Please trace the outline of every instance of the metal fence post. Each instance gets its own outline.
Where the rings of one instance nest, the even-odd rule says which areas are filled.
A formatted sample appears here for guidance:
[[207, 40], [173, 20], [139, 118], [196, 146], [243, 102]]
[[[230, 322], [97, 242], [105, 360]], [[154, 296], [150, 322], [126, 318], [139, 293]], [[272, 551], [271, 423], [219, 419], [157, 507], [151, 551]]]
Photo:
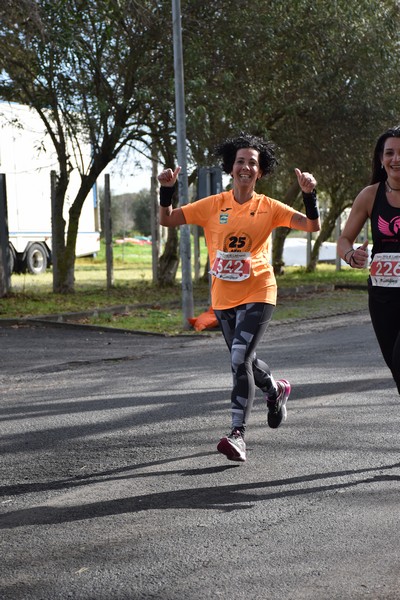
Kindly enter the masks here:
[[0, 174], [0, 297], [4, 296], [8, 293], [11, 284], [9, 254], [9, 243], [8, 220], [7, 207], [6, 184], [6, 174]]

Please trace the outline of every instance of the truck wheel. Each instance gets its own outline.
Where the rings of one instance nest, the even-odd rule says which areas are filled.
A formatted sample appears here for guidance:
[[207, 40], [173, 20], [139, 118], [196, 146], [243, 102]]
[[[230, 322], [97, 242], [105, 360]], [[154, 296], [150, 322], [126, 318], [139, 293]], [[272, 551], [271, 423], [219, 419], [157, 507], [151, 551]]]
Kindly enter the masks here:
[[16, 264], [16, 257], [14, 248], [10, 245], [9, 244], [8, 260], [9, 272], [10, 276], [14, 271]]
[[48, 257], [47, 252], [45, 248], [42, 244], [38, 243], [33, 243], [28, 249], [26, 255], [26, 265], [28, 272], [36, 275], [45, 272], [47, 267], [48, 261]]

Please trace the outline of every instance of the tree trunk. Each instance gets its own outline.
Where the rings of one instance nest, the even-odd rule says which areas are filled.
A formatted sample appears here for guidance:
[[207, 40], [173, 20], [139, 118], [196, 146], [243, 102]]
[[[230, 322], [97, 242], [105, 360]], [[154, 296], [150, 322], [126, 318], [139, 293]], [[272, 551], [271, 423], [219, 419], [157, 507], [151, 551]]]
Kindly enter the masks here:
[[[284, 275], [284, 267], [283, 254], [285, 239], [292, 229], [285, 227], [279, 227], [274, 232], [272, 248], [272, 262], [275, 274], [280, 275]], [[301, 200], [299, 197], [299, 188], [297, 178], [289, 187], [284, 197], [283, 202], [288, 205], [293, 207], [299, 211]]]
[[337, 211], [332, 208], [329, 212], [325, 217], [322, 223], [320, 232], [314, 243], [311, 253], [311, 259], [310, 263], [307, 268], [307, 272], [314, 272], [318, 263], [320, 249], [322, 245], [331, 235], [335, 227], [336, 221], [341, 213], [341, 208], [337, 208]]
[[210, 276], [209, 272], [210, 270], [210, 266], [209, 255], [207, 255], [207, 259], [205, 264], [203, 274], [201, 277], [201, 281], [202, 281], [206, 282], [210, 280]]
[[[51, 182], [51, 200], [52, 222], [52, 253], [53, 275], [53, 293], [68, 293], [70, 289], [69, 277], [67, 275], [65, 256], [65, 234], [66, 222], [63, 215], [63, 209], [65, 196], [68, 185], [68, 175], [65, 171], [63, 176], [57, 175], [53, 170]], [[72, 282], [72, 292], [73, 290], [73, 280]]]
[[69, 214], [67, 234], [65, 242], [65, 234], [66, 222], [63, 216], [63, 209], [68, 183], [68, 176], [64, 177], [58, 177], [56, 182], [54, 196], [54, 206], [52, 212], [53, 225], [52, 232], [53, 276], [53, 292], [58, 293], [65, 294], [74, 292], [75, 278], [75, 251], [80, 217], [84, 201], [95, 182], [97, 178], [97, 172], [92, 172], [91, 176], [82, 177], [82, 183], [77, 195], [69, 210]]
[[286, 227], [280, 227], [275, 230], [274, 235], [272, 247], [272, 262], [275, 274], [278, 275], [284, 275], [284, 269], [283, 252], [285, 240], [291, 229]]
[[159, 260], [159, 283], [166, 286], [174, 284], [179, 263], [178, 242], [178, 228], [174, 227], [168, 229], [168, 233], [164, 251]]
[[78, 226], [79, 220], [74, 220], [74, 217], [70, 214], [66, 244], [62, 244], [60, 239], [57, 240], [56, 248], [57, 256], [56, 265], [57, 263], [57, 269], [53, 273], [53, 290], [55, 293], [66, 294], [74, 292], [75, 276], [75, 251]]

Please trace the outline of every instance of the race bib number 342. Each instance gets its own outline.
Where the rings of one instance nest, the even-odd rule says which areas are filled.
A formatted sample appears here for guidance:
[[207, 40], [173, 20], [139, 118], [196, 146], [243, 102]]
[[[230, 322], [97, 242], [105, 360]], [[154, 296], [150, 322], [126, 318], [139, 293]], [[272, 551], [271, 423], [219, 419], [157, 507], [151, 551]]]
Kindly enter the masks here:
[[251, 253], [247, 252], [227, 252], [217, 251], [217, 255], [210, 270], [210, 274], [220, 279], [230, 281], [241, 281], [250, 277], [251, 267]]
[[372, 285], [383, 287], [400, 287], [400, 253], [376, 253], [370, 267], [370, 276]]

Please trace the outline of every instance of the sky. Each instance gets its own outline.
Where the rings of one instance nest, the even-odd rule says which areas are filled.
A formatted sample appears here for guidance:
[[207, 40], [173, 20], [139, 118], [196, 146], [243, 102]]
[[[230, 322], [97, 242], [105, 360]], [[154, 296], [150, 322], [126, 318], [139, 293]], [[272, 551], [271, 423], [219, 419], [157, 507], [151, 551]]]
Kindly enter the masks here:
[[[127, 193], [136, 193], [144, 189], [150, 189], [151, 171], [151, 165], [150, 161], [139, 155], [135, 155], [135, 158], [129, 158], [125, 160], [124, 158], [118, 159], [112, 162], [104, 172], [110, 174], [110, 187], [112, 194], [117, 195]], [[103, 184], [102, 174], [98, 183]]]
[[[123, 155], [113, 161], [104, 172], [110, 174], [110, 188], [112, 194], [117, 195], [128, 193], [136, 193], [144, 189], [150, 190], [151, 178], [151, 162], [139, 153], [133, 153], [127, 157]], [[223, 185], [224, 187], [230, 182], [230, 176], [223, 174]], [[102, 173], [98, 181], [99, 186], [104, 188], [104, 178]], [[162, 164], [160, 163], [158, 173], [163, 169]]]

